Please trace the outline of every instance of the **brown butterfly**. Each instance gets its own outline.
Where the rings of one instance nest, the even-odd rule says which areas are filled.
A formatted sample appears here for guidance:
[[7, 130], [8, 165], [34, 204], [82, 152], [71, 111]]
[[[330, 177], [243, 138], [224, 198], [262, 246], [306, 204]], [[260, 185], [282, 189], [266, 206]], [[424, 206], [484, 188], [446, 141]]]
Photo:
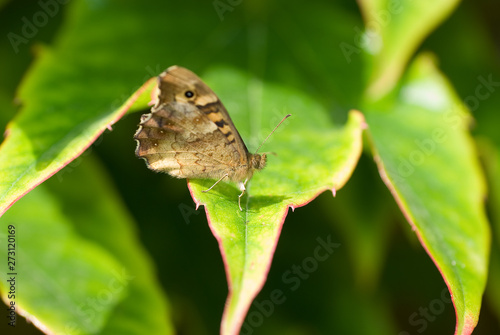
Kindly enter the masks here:
[[187, 69], [176, 66], [172, 66], [158, 76], [158, 86], [159, 92], [157, 104], [151, 108], [151, 113], [142, 115], [139, 127], [134, 137], [137, 141], [136, 155], [144, 159], [148, 167], [155, 171], [166, 172], [175, 178], [204, 179], [218, 179], [211, 187], [203, 192], [207, 192], [225, 178], [238, 183], [239, 188], [242, 192], [237, 200], [241, 211], [241, 199], [246, 189], [246, 184], [256, 170], [262, 170], [266, 164], [266, 154], [249, 153], [247, 148], [230, 118], [224, 106], [213, 91], [197, 76]]

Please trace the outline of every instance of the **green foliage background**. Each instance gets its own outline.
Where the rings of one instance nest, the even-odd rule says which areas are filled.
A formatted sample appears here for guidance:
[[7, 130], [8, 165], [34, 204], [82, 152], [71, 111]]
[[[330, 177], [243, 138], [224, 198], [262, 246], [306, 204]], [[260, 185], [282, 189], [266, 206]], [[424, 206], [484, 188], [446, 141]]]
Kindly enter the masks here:
[[[271, 250], [265, 261], [272, 262], [267, 278], [250, 275], [250, 279], [266, 283], [251, 306], [245, 324], [260, 324], [252, 329], [255, 334], [452, 334], [455, 328], [455, 312], [440, 272], [452, 283], [457, 278], [464, 281], [462, 312], [476, 318], [486, 274], [482, 262], [489, 262], [488, 282], [475, 335], [500, 333], [500, 274], [499, 233], [500, 170], [499, 87], [477, 92], [484, 79], [500, 82], [498, 18], [500, 6], [487, 1], [464, 1], [454, 10], [455, 2], [401, 1], [412, 10], [382, 21], [383, 50], [378, 58], [363, 50], [361, 36], [365, 22], [373, 22], [369, 12], [388, 5], [383, 1], [351, 1], [296, 3], [281, 1], [220, 1], [231, 8], [220, 14], [212, 1], [154, 1], [143, 3], [130, 1], [76, 0], [58, 5], [58, 9], [26, 44], [12, 45], [8, 33], [22, 34], [23, 16], [30, 20], [43, 8], [35, 1], [0, 1], [0, 128], [18, 115], [8, 129], [17, 142], [0, 148], [0, 171], [3, 206], [9, 190], [14, 189], [17, 198], [50, 175], [42, 173], [70, 164], [13, 205], [0, 220], [3, 249], [7, 224], [19, 226], [20, 270], [37, 280], [19, 287], [19, 304], [52, 330], [76, 322], [82, 334], [168, 334], [213, 334], [219, 331], [228, 289], [221, 254], [202, 210], [197, 211], [184, 181], [151, 172], [134, 155], [134, 135], [145, 97], [82, 154], [78, 154], [110, 123], [119, 119], [120, 106], [149, 78], [176, 63], [197, 72], [220, 95], [248, 145], [253, 150], [281, 116], [293, 111], [300, 128], [291, 118], [269, 143], [268, 150], [278, 152], [274, 168], [256, 178], [266, 192], [294, 193], [293, 204], [303, 204], [315, 197], [291, 181], [300, 180], [308, 191], [342, 187], [337, 181], [343, 150], [354, 152], [352, 142], [336, 140], [344, 130], [349, 138], [348, 111], [355, 108], [365, 114], [369, 128], [364, 137], [364, 151], [351, 178], [334, 199], [327, 191], [309, 204], [288, 214], [279, 237], [281, 216], [273, 216], [269, 239], [261, 243]], [[426, 140], [437, 127], [444, 127], [450, 139], [433, 156], [404, 183], [393, 178], [401, 158], [415, 151], [414, 139]], [[112, 274], [125, 269], [134, 279], [118, 289], [93, 317], [66, 312], [108, 288]], [[312, 272], [290, 283], [290, 271], [313, 256], [319, 242], [328, 238], [341, 246]], [[460, 121], [450, 128], [431, 107], [435, 93], [446, 108], [469, 101], [474, 142], [464, 135], [470, 121], [466, 110], [456, 111]], [[415, 222], [411, 227], [378, 173], [374, 158], [381, 160], [404, 214]], [[485, 222], [480, 209], [485, 198], [492, 232], [491, 252], [487, 229], [475, 221]], [[15, 334], [36, 334], [40, 331], [19, 317]], [[262, 313], [262, 307], [278, 290], [283, 292], [283, 302]], [[315, 158], [311, 175], [294, 165]], [[218, 198], [199, 199], [195, 185], [190, 185], [198, 201], [214, 206]], [[438, 268], [417, 239], [414, 229], [422, 237]], [[416, 87], [428, 100], [411, 101]], [[2, 267], [1, 297], [7, 301]], [[280, 237], [274, 256], [269, 242]], [[276, 207], [276, 213], [286, 210], [286, 199]], [[433, 314], [426, 321], [421, 314], [426, 307]], [[252, 301], [243, 288], [240, 295], [246, 303]], [[243, 238], [234, 248], [256, 241]], [[255, 215], [261, 218], [272, 211], [268, 208]], [[13, 331], [2, 321], [0, 331]], [[58, 260], [43, 257], [49, 250]], [[490, 188], [484, 196], [483, 177]], [[476, 149], [481, 159], [481, 167], [476, 163]], [[463, 264], [464, 274], [453, 266]], [[428, 12], [425, 20], [415, 14]], [[218, 226], [232, 228], [222, 220]], [[41, 152], [35, 164], [28, 163]], [[252, 256], [265, 255], [253, 249]]]

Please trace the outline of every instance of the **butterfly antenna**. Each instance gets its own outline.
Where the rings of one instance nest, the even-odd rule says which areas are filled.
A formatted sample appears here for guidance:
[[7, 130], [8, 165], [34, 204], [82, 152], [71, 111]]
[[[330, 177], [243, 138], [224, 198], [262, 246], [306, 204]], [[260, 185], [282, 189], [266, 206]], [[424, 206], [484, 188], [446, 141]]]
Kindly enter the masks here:
[[260, 145], [258, 148], [255, 152], [256, 154], [259, 150], [263, 145], [269, 138], [277, 129], [287, 118], [291, 116], [291, 114], [287, 114], [276, 126], [271, 132]]

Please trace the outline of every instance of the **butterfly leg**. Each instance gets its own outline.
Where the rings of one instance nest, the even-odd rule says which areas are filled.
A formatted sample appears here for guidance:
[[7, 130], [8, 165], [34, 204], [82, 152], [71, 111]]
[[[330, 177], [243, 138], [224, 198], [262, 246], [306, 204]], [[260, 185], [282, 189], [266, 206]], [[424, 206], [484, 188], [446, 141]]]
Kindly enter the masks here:
[[224, 175], [218, 180], [209, 188], [206, 190], [201, 191], [204, 193], [208, 192], [215, 186], [225, 178], [229, 176], [228, 175], [227, 173]]
[[248, 180], [248, 177], [244, 182], [240, 182], [239, 184], [239, 188], [242, 192], [239, 196], [238, 200], [238, 204], [240, 209], [240, 211], [242, 211], [241, 202], [241, 198], [244, 194], [246, 190], [246, 184]]

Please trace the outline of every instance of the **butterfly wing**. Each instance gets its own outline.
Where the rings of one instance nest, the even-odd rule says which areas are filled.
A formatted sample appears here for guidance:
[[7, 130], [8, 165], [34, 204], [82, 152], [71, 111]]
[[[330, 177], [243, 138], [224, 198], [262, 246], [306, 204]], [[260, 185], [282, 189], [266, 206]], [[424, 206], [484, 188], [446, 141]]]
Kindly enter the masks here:
[[153, 109], [152, 113], [143, 115], [140, 126], [134, 138], [139, 142], [136, 151], [137, 156], [144, 158], [149, 168], [153, 170], [166, 172], [177, 178], [211, 178], [216, 179], [237, 169], [240, 161], [240, 155], [237, 149], [210, 119], [206, 117], [197, 107], [191, 104], [172, 102]]
[[[160, 91], [159, 98], [159, 103], [168, 103], [174, 101], [192, 103], [210, 120], [217, 125], [219, 129], [237, 149], [241, 157], [241, 164], [246, 164], [248, 150], [232, 121], [225, 107], [217, 96], [198, 76], [188, 69], [176, 66], [172, 66], [159, 76], [159, 87]], [[185, 93], [188, 91], [194, 92], [194, 96], [190, 98], [186, 98]]]
[[240, 181], [251, 175], [248, 150], [231, 120], [225, 108], [214, 92], [193, 73], [185, 68], [174, 66], [168, 69], [159, 76], [159, 89], [158, 102], [150, 114], [143, 115], [140, 126], [134, 138], [139, 142], [135, 154], [145, 159], [149, 168], [160, 171], [167, 172], [173, 176], [181, 178], [211, 178], [216, 179], [228, 174], [229, 179]]

